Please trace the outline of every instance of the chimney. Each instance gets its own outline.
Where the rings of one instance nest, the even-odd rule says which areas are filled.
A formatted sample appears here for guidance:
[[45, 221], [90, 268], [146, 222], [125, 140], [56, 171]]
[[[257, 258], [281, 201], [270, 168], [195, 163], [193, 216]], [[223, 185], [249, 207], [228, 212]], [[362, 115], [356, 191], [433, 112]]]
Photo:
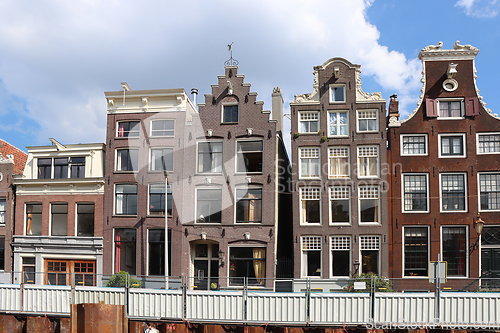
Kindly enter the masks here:
[[282, 133], [283, 129], [283, 99], [281, 89], [277, 87], [273, 89], [272, 98], [272, 119], [276, 120], [277, 121], [277, 125], [276, 130]]
[[388, 118], [395, 117], [399, 120], [399, 109], [398, 105], [399, 103], [397, 100], [397, 95], [396, 93], [390, 96], [389, 110], [388, 117]]
[[191, 89], [191, 93], [193, 96], [193, 103], [196, 109], [197, 109], [197, 101], [198, 89], [194, 88]]

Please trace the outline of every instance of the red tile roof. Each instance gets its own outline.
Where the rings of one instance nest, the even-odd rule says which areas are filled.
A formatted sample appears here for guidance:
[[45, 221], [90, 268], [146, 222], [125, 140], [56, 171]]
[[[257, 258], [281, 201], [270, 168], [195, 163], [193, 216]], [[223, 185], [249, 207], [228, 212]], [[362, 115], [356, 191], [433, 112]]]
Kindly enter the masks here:
[[23, 173], [25, 165], [27, 160], [28, 154], [16, 147], [1, 139], [0, 140], [0, 152], [5, 159], [9, 154], [14, 155], [14, 174], [18, 175]]

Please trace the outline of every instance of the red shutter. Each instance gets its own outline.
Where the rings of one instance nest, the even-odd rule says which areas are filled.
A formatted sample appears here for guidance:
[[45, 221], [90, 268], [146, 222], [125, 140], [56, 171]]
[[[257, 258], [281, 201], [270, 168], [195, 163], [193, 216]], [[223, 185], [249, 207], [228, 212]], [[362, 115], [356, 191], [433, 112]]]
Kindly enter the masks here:
[[473, 97], [471, 98], [467, 98], [466, 101], [466, 116], [474, 116], [479, 115], [479, 104], [478, 99], [477, 97]]
[[426, 116], [429, 117], [438, 117], [437, 100], [433, 99], [426, 99]]

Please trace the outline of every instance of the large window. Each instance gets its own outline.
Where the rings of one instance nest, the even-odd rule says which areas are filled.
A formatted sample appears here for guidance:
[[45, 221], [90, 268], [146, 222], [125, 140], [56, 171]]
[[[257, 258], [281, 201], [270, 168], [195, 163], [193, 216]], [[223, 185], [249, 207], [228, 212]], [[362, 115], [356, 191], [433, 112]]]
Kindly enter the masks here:
[[321, 277], [321, 260], [322, 240], [322, 236], [302, 236], [301, 239], [302, 260], [301, 277]]
[[[197, 290], [211, 290], [219, 288], [219, 282], [218, 278], [219, 274], [219, 244], [215, 243], [210, 244], [197, 242], [192, 245], [192, 251], [194, 274], [194, 285]], [[240, 282], [243, 278], [239, 278]], [[230, 284], [234, 282], [230, 280]]]
[[115, 215], [137, 215], [137, 184], [117, 184], [115, 187]]
[[116, 149], [116, 171], [124, 171], [129, 172], [134, 171], [138, 171], [139, 151], [138, 149], [130, 149]]
[[3, 236], [1, 237], [0, 238], [0, 270], [4, 270], [5, 268], [5, 237]]
[[223, 142], [198, 142], [198, 164], [197, 173], [222, 173], [223, 153], [222, 154], [223, 147]]
[[263, 141], [237, 141], [237, 159], [236, 164], [237, 172], [244, 172], [248, 173], [257, 172], [262, 172], [263, 156]]
[[126, 138], [139, 137], [140, 133], [140, 122], [138, 121], [122, 121], [118, 123], [117, 130], [117, 137], [122, 138]]
[[350, 223], [350, 187], [343, 187], [337, 186], [335, 187], [330, 187], [330, 223], [334, 224], [337, 223]]
[[266, 283], [266, 248], [262, 247], [229, 247], [229, 269], [230, 285], [243, 285], [245, 276], [247, 279], [247, 283], [251, 285], [259, 285], [264, 286]]
[[403, 202], [403, 212], [428, 212], [428, 197], [427, 174], [403, 174], [403, 192], [404, 197]]
[[6, 214], [6, 199], [4, 198], [0, 198], [0, 225], [1, 225], [5, 224]]
[[467, 227], [454, 227], [442, 227], [442, 253], [443, 261], [448, 262], [447, 269], [448, 276], [467, 276], [467, 237], [466, 235]]
[[465, 144], [464, 146], [465, 139], [465, 135], [460, 134], [458, 135], [439, 135], [440, 149], [440, 157], [465, 157]]
[[401, 155], [428, 155], [427, 148], [427, 135], [419, 135], [413, 134], [411, 135], [401, 135]]
[[380, 237], [378, 236], [360, 236], [361, 267], [361, 273], [370, 273], [379, 274], [379, 267]]
[[300, 153], [299, 158], [300, 156], [300, 178], [318, 178], [320, 175], [320, 148], [299, 148]]
[[464, 111], [463, 101], [459, 100], [438, 100], [439, 114], [439, 118], [460, 118], [464, 116], [464, 114], [463, 109]]
[[46, 268], [47, 274], [45, 284], [50, 285], [67, 285], [68, 283], [69, 272], [69, 268], [66, 261], [46, 261], [47, 269]]
[[496, 210], [500, 210], [500, 173], [494, 173], [490, 174], [479, 174], [480, 196], [480, 211]]
[[149, 229], [148, 239], [149, 249], [148, 257], [149, 259], [148, 271], [148, 275], [165, 275], [165, 229]]
[[331, 85], [330, 86], [330, 103], [336, 103], [345, 102], [346, 98], [345, 93], [345, 85], [337, 84], [333, 84]]
[[359, 223], [380, 223], [380, 214], [379, 209], [380, 205], [379, 194], [379, 188], [374, 186], [359, 186]]
[[351, 255], [350, 256], [351, 246], [351, 238], [348, 236], [333, 236], [330, 238], [331, 246], [331, 277], [350, 277], [350, 269], [351, 265], [350, 261]]
[[91, 237], [94, 236], [94, 229], [95, 207], [94, 203], [77, 203], [77, 236], [87, 236]]
[[174, 136], [175, 121], [173, 120], [153, 120], [151, 123], [151, 136], [154, 137], [161, 137], [170, 136], [168, 137]]
[[69, 163], [70, 171], [71, 173], [70, 177], [73, 178], [84, 178], [85, 176], [85, 157], [71, 157]]
[[358, 110], [357, 113], [357, 131], [360, 132], [376, 132], [378, 129], [378, 111], [376, 110]]
[[318, 187], [313, 187], [309, 188], [300, 188], [301, 202], [301, 224], [317, 224], [321, 223], [320, 212], [321, 199], [320, 188]]
[[350, 173], [349, 162], [349, 147], [333, 147], [329, 149], [329, 178], [348, 178]]
[[[159, 183], [155, 184], [149, 184], [149, 215], [164, 216], [165, 214], [165, 183]], [[172, 216], [172, 185], [168, 184], [167, 187], [167, 212], [168, 216]]]
[[330, 111], [329, 113], [328, 136], [349, 136], [348, 129], [349, 131], [348, 120], [348, 111]]
[[68, 178], [68, 159], [69, 158], [66, 157], [62, 158], [54, 158], [54, 179], [67, 178]]
[[299, 115], [299, 132], [302, 133], [318, 133], [320, 127], [319, 126], [319, 112], [315, 111], [317, 112], [300, 112]]
[[38, 179], [50, 179], [52, 174], [52, 158], [39, 158], [37, 159], [38, 173]]
[[[38, 179], [49, 179], [53, 178], [55, 179], [68, 178], [68, 176], [72, 178], [85, 178], [85, 157], [62, 157], [58, 158], [37, 158], [38, 172]], [[128, 166], [125, 161], [120, 161], [120, 163], [124, 163], [126, 168]], [[117, 162], [117, 170], [122, 167]], [[128, 151], [123, 153], [128, 155]], [[117, 152], [117, 156], [122, 153]]]
[[378, 177], [378, 146], [358, 146], [358, 177], [363, 178], [371, 178]]
[[428, 276], [429, 252], [428, 227], [404, 227], [404, 276]]
[[262, 188], [249, 188], [247, 189], [237, 189], [236, 192], [237, 199], [236, 206], [236, 223], [262, 223]]
[[68, 203], [55, 203], [51, 205], [51, 236], [67, 236], [68, 209]]
[[481, 134], [478, 134], [477, 137], [477, 148], [478, 154], [495, 154], [500, 153], [500, 133], [485, 133]]
[[198, 189], [197, 192], [197, 223], [221, 223], [222, 199], [222, 189]]
[[237, 123], [238, 121], [238, 105], [223, 105], [223, 123]]
[[466, 185], [465, 174], [441, 174], [441, 211], [466, 211]]
[[173, 163], [173, 148], [151, 148], [151, 156], [150, 171], [173, 171], [174, 168]]
[[115, 273], [122, 271], [128, 272], [129, 274], [136, 275], [136, 229], [128, 228], [116, 228], [115, 231], [114, 243], [115, 265]]
[[26, 204], [26, 235], [40, 236], [42, 233], [42, 203], [34, 203], [32, 204]]

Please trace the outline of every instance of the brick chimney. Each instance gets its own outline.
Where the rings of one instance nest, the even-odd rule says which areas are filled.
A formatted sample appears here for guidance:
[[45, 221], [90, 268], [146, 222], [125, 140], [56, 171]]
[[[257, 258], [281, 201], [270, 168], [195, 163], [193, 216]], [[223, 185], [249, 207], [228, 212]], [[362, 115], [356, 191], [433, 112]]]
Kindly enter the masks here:
[[277, 87], [273, 89], [272, 98], [272, 119], [276, 120], [277, 121], [277, 125], [276, 130], [282, 133], [283, 129], [283, 100], [281, 88]]
[[389, 110], [388, 117], [389, 120], [392, 117], [396, 117], [399, 121], [399, 109], [398, 105], [399, 103], [397, 100], [397, 95], [396, 93], [390, 96]]

